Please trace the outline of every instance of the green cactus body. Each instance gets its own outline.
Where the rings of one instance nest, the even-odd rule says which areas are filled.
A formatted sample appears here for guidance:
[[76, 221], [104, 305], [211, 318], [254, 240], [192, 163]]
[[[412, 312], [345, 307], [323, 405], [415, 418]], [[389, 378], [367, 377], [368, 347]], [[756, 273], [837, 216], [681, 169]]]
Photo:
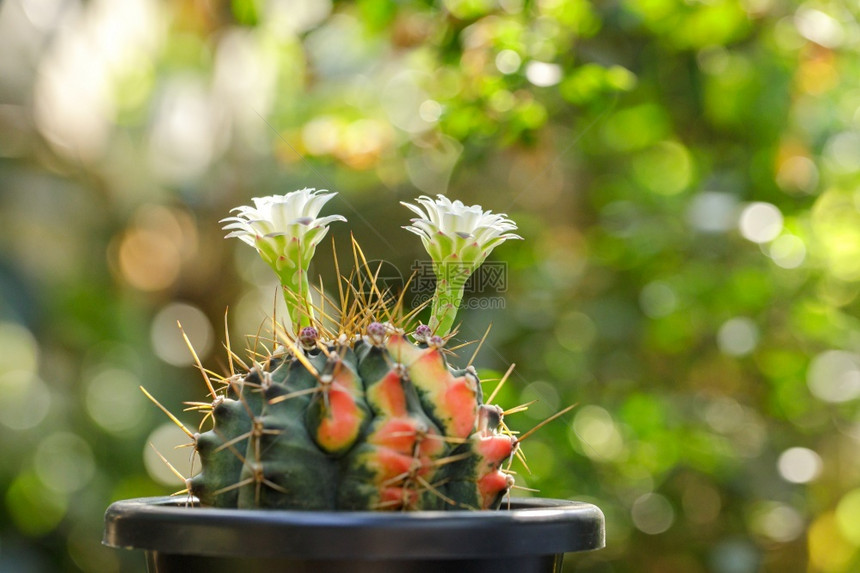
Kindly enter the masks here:
[[199, 473], [190, 480], [190, 488], [203, 504], [218, 507], [232, 507], [238, 505], [238, 489], [232, 487], [238, 482], [243, 466], [243, 456], [247, 446], [247, 440], [235, 439], [248, 433], [251, 428], [251, 418], [240, 401], [218, 397], [213, 404], [213, 417], [218, 420], [217, 429], [197, 435], [195, 440], [197, 452], [204, 466], [209, 471]]
[[[311, 509], [331, 504], [335, 493], [336, 467], [332, 460], [317, 446], [309, 432], [304, 420], [312, 399], [308, 391], [316, 387], [316, 378], [297, 361], [282, 358], [268, 363], [268, 375], [262, 389], [264, 398], [261, 414], [254, 421], [257, 431], [249, 437], [241, 475], [237, 483], [241, 484], [238, 507], [262, 507], [300, 509]], [[307, 356], [309, 364], [322, 369], [328, 362], [325, 356], [318, 354]], [[214, 431], [218, 428], [216, 416]]]
[[371, 322], [364, 335], [294, 348], [255, 366], [250, 373], [230, 379], [225, 396], [216, 398], [211, 411], [215, 426], [195, 438], [203, 470], [190, 480], [190, 490], [204, 504], [218, 507], [363, 510], [496, 509], [514, 481], [503, 469], [517, 447], [516, 438], [502, 430], [500, 408], [483, 405], [480, 383], [474, 370], [452, 371], [444, 358], [441, 339], [415, 345], [393, 327]]

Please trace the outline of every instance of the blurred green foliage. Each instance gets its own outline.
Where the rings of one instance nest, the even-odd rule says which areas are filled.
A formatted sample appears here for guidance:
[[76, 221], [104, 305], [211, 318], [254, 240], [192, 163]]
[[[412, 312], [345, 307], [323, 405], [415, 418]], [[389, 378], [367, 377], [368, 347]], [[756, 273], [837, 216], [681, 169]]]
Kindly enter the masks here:
[[[515, 374], [498, 396], [503, 405], [539, 401], [508, 422], [523, 431], [569, 403], [579, 406], [525, 443], [529, 468], [517, 467], [519, 484], [548, 496], [593, 501], [607, 513], [608, 545], [604, 551], [568, 558], [565, 570], [596, 572], [850, 572], [860, 567], [860, 98], [860, 10], [853, 3], [825, 0], [453, 0], [423, 1], [237, 0], [218, 2], [139, 0], [8, 0], [0, 5], [0, 426], [5, 464], [0, 464], [0, 572], [141, 570], [142, 556], [99, 547], [103, 509], [114, 499], [162, 494], [183, 487], [147, 445], [152, 441], [166, 456], [181, 437], [137, 389], [141, 383], [175, 411], [204, 393], [175, 324], [179, 319], [209, 369], [224, 369], [225, 308], [234, 349], [272, 312], [276, 284], [251, 251], [222, 240], [218, 220], [249, 198], [308, 186], [339, 191], [331, 207], [351, 221], [331, 230], [342, 255], [352, 230], [371, 259], [390, 261], [406, 276], [423, 252], [402, 228], [410, 215], [398, 202], [437, 192], [511, 214], [526, 241], [506, 243], [492, 257], [508, 264], [506, 292], [477, 292], [468, 301], [504, 299], [504, 306], [475, 302], [462, 312], [461, 339], [478, 339], [494, 325], [476, 362], [490, 379], [517, 363]], [[314, 267], [332, 289], [336, 279], [328, 248], [321, 248]], [[187, 449], [170, 458], [187, 469]]]

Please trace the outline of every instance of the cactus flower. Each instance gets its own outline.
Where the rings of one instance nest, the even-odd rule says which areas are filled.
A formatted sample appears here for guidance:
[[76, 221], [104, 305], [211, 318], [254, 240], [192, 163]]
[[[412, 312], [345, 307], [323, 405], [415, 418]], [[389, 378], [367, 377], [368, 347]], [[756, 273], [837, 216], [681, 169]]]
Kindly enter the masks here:
[[289, 193], [253, 199], [254, 206], [241, 206], [230, 210], [238, 214], [222, 220], [224, 230], [231, 231], [225, 238], [235, 237], [255, 248], [263, 259], [277, 274], [284, 289], [284, 294], [292, 323], [296, 327], [306, 327], [312, 323], [313, 311], [309, 303], [310, 297], [307, 270], [317, 246], [327, 233], [329, 224], [335, 221], [347, 221], [342, 215], [319, 216], [322, 207], [336, 194], [310, 188], [306, 188]]
[[436, 201], [424, 195], [416, 199], [421, 207], [405, 202], [401, 203], [417, 215], [405, 229], [419, 236], [432, 260], [437, 282], [434, 296], [430, 326], [437, 335], [444, 336], [450, 331], [468, 279], [495, 247], [509, 239], [522, 239], [514, 233], [518, 226], [505, 214], [484, 211], [480, 205], [465, 206], [460, 200], [452, 201], [442, 195], [438, 195]]

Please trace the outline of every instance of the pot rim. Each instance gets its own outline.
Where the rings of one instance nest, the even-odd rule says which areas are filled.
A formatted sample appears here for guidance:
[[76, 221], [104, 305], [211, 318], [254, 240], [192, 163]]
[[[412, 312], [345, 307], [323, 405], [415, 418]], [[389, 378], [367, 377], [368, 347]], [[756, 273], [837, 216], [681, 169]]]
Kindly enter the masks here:
[[106, 511], [103, 543], [111, 547], [181, 554], [241, 557], [311, 559], [443, 559], [482, 557], [500, 558], [527, 555], [546, 555], [597, 549], [605, 546], [604, 514], [596, 506], [582, 502], [541, 498], [511, 498], [510, 510], [488, 511], [430, 511], [408, 512], [258, 510], [191, 507], [175, 497], [149, 497], [114, 502]]

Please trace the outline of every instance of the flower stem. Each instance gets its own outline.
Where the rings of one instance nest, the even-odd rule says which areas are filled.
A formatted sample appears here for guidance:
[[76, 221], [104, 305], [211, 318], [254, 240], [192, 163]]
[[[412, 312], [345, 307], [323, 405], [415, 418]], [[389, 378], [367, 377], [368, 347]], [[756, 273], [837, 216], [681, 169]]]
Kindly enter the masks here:
[[443, 265], [435, 265], [437, 281], [433, 300], [429, 325], [434, 334], [444, 337], [451, 331], [464, 294], [465, 285], [471, 273], [465, 272], [461, 265]]
[[307, 271], [299, 267], [293, 272], [279, 273], [281, 280], [285, 302], [294, 330], [298, 332], [302, 328], [313, 325], [314, 313], [312, 305]]

